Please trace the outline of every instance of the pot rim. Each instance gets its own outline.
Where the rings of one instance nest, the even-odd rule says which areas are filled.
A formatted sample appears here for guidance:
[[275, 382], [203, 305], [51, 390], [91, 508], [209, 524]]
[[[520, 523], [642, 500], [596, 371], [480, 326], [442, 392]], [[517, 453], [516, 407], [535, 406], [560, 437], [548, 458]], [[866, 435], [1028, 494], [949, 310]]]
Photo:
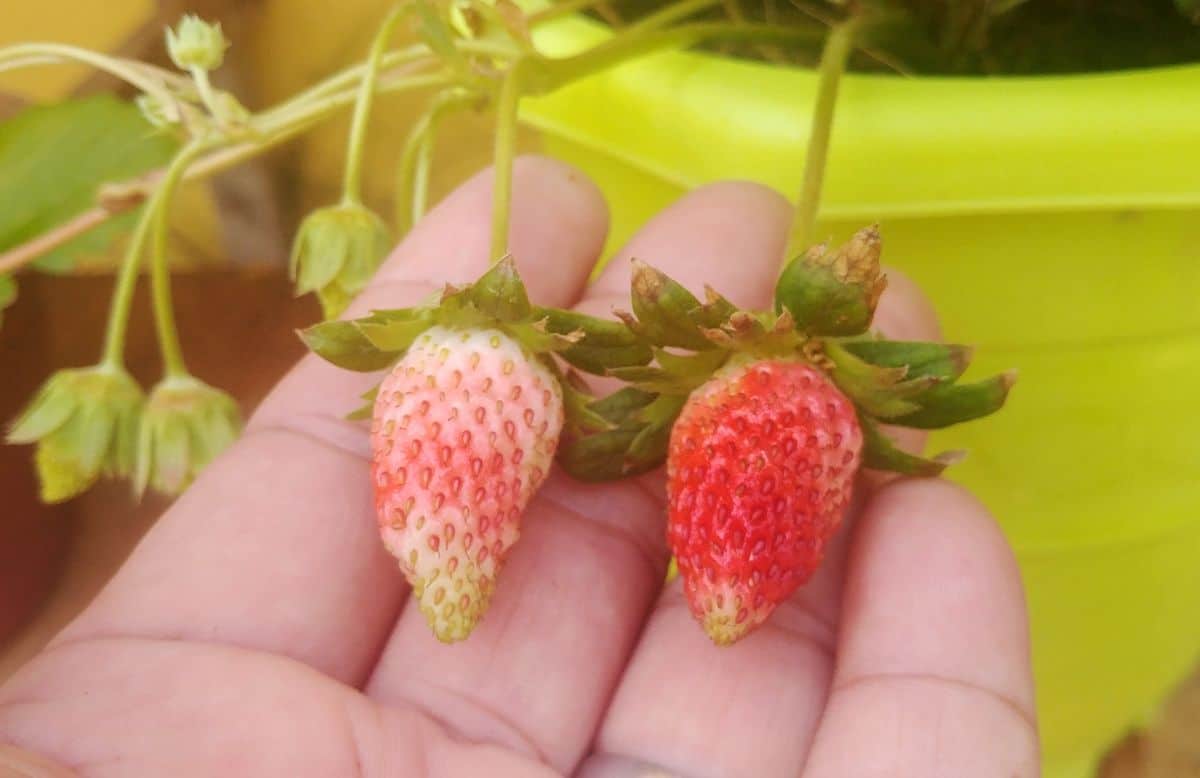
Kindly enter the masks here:
[[[990, 213], [1054, 213], [1087, 211], [1188, 210], [1200, 207], [1200, 145], [1194, 140], [1200, 124], [1200, 64], [1149, 69], [1066, 75], [984, 77], [848, 74], [843, 80], [821, 214], [824, 219], [868, 219]], [[607, 156], [682, 190], [725, 177], [757, 179], [790, 195], [798, 189], [816, 77], [812, 71], [695, 52], [667, 51], [597, 74], [547, 96], [523, 101], [522, 119], [543, 132]], [[564, 56], [608, 38], [607, 27], [584, 17], [566, 17], [537, 29], [538, 47], [551, 56]]]

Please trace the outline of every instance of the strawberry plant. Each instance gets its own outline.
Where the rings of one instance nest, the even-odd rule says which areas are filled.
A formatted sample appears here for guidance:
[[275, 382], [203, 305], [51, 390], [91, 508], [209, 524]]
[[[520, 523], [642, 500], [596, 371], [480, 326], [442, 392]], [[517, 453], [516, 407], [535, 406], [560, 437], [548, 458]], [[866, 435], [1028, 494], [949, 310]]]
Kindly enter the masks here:
[[[103, 477], [129, 478], [136, 489], [178, 494], [236, 435], [240, 418], [233, 399], [190, 373], [180, 345], [171, 298], [168, 219], [180, 185], [264, 153], [344, 109], [353, 109], [340, 199], [309, 214], [296, 234], [289, 268], [298, 294], [316, 294], [327, 319], [302, 333], [311, 350], [344, 369], [387, 372], [355, 418], [370, 419], [371, 477], [382, 541], [406, 575], [434, 632], [444, 641], [463, 640], [483, 615], [527, 506], [556, 459], [577, 479], [600, 480], [635, 476], [667, 463], [670, 501], [669, 538], [694, 612], [716, 643], [732, 643], [757, 625], [813, 572], [844, 513], [855, 477], [862, 467], [935, 476], [952, 458], [923, 459], [894, 447], [880, 424], [930, 428], [966, 421], [999, 409], [1012, 382], [1011, 374], [960, 385], [970, 352], [963, 347], [879, 340], [869, 330], [885, 280], [879, 268], [881, 233], [873, 226], [839, 249], [811, 246], [839, 81], [862, 34], [889, 17], [874, 6], [849, 4], [794, 25], [695, 17], [716, 7], [716, 0], [679, 0], [649, 11], [602, 43], [565, 56], [548, 56], [536, 44], [538, 28], [562, 14], [607, 6], [583, 1], [527, 11], [506, 0], [415, 0], [398, 5], [382, 22], [366, 59], [263, 111], [252, 111], [209, 79], [229, 46], [219, 26], [188, 15], [165, 35], [174, 71], [55, 44], [27, 44], [0, 50], [0, 69], [59, 61], [85, 61], [137, 87], [137, 108], [173, 149], [162, 170], [104, 186], [91, 227], [136, 207], [137, 214], [115, 282], [105, 343], [97, 364], [54, 374], [8, 431], [10, 442], [33, 445], [45, 501], [69, 500]], [[647, 264], [635, 269], [629, 310], [605, 320], [531, 303], [508, 251], [509, 205], [520, 102], [662, 49], [723, 42], [819, 50], [820, 81], [794, 229], [802, 251], [782, 269], [772, 310], [743, 312], [711, 288], [703, 301]], [[435, 128], [451, 111], [482, 104], [495, 112], [491, 269], [469, 286], [449, 287], [422, 306], [338, 320], [391, 248], [425, 212]], [[432, 95], [405, 142], [398, 173], [397, 217], [393, 226], [363, 203], [364, 141], [376, 94], [417, 90]], [[147, 258], [163, 377], [146, 393], [125, 370], [123, 349], [134, 287]], [[0, 255], [0, 303], [12, 301], [12, 273], [79, 235], [81, 224], [72, 221]], [[627, 386], [598, 397], [582, 375], [614, 377]], [[408, 26], [417, 43], [391, 47], [400, 26]]]

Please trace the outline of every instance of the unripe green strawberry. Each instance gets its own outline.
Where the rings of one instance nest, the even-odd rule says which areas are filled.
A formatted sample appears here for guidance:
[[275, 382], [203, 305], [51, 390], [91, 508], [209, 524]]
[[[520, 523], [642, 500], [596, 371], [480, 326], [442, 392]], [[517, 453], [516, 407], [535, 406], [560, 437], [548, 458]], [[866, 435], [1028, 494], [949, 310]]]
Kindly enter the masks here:
[[826, 544], [840, 524], [860, 462], [863, 438], [853, 405], [820, 370], [798, 361], [769, 360], [726, 366], [690, 395], [672, 430], [668, 458], [668, 543], [676, 558], [689, 606], [715, 643], [730, 644], [766, 620], [775, 607], [808, 580], [821, 562]]
[[[371, 403], [349, 415], [355, 419], [371, 418], [372, 471], [379, 527], [385, 547], [398, 558], [436, 635], [446, 642], [465, 639], [484, 612], [507, 554], [518, 537], [521, 515], [548, 473], [561, 436], [573, 439], [613, 427], [607, 419], [589, 408], [590, 398], [572, 373], [559, 365], [557, 359], [590, 372], [648, 362], [651, 350], [623, 326], [573, 312], [532, 306], [511, 257], [504, 257], [471, 285], [447, 287], [433, 299], [414, 308], [379, 310], [357, 320], [323, 322], [301, 333], [310, 349], [340, 367], [360, 371], [389, 370], [381, 385], [364, 396]], [[605, 451], [576, 457], [583, 465], [607, 457]]]
[[520, 519], [529, 501], [549, 471], [564, 420], [562, 393], [554, 375], [512, 338], [497, 329], [458, 329], [436, 326], [421, 334], [384, 380], [376, 398], [372, 428], [372, 472], [379, 525], [386, 548], [397, 557], [435, 634], [444, 642], [465, 639], [484, 612], [508, 552], [519, 536]]

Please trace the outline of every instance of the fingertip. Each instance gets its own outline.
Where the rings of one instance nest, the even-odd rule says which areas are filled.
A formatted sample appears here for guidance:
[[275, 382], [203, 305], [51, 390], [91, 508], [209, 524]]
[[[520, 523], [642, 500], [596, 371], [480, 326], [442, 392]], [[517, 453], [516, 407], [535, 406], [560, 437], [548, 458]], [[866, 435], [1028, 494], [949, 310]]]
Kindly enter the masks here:
[[[609, 216], [606, 202], [599, 188], [584, 173], [566, 163], [539, 155], [521, 155], [513, 163], [509, 245], [532, 299], [550, 305], [569, 305], [578, 297], [602, 248], [607, 235]], [[490, 266], [494, 171], [489, 167], [466, 181], [429, 212], [400, 243], [376, 273], [372, 287], [388, 284], [423, 284], [437, 289], [446, 283], [470, 283]]]
[[964, 488], [942, 479], [901, 479], [885, 486], [872, 495], [857, 526], [852, 544], [844, 612], [858, 626], [846, 632], [841, 652], [872, 672], [923, 673], [961, 679], [988, 688], [1002, 689], [1032, 712], [1033, 704], [1027, 611], [1019, 568], [1012, 548], [991, 513]]
[[897, 340], [940, 341], [942, 336], [938, 317], [934, 304], [914, 280], [897, 270], [888, 267], [886, 271], [887, 286], [879, 302], [874, 319], [873, 326], [888, 337]]
[[589, 291], [592, 298], [627, 296], [632, 266], [630, 260], [634, 257], [663, 271], [697, 295], [708, 284], [738, 305], [753, 308], [766, 304], [783, 259], [793, 209], [788, 201], [775, 190], [757, 183], [744, 181], [723, 181], [702, 186], [689, 192], [654, 217], [618, 253]]

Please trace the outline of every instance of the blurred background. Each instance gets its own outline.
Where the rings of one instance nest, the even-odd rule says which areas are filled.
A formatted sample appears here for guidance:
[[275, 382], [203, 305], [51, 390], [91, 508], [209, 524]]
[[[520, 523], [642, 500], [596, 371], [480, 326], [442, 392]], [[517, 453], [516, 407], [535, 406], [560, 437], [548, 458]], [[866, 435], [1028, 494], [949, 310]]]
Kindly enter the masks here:
[[[894, 73], [848, 84], [848, 123], [835, 138], [823, 225], [834, 235], [882, 215], [896, 237], [901, 265], [945, 301], [948, 333], [988, 345], [1012, 346], [1005, 306], [1032, 295], [1036, 322], [1049, 328], [1057, 299], [1037, 299], [1027, 279], [979, 268], [974, 278], [931, 268], [945, 258], [929, 248], [933, 241], [970, 235], [1009, 236], [1015, 243], [993, 248], [993, 270], [1015, 246], [1052, 254], [1029, 234], [1077, 244], [1079, 233], [1130, 241], [1108, 252], [1128, 255], [1132, 249], [1174, 257], [1160, 276], [1091, 273], [1083, 263], [1032, 263], [1103, 312], [1090, 317], [1063, 312], [1064, 334], [1130, 332], [1119, 316], [1122, 295], [1178, 313], [1163, 330], [1193, 332], [1200, 267], [1193, 226], [1200, 197], [1196, 112], [1174, 117], [1165, 142], [1138, 140], [1137, 108], [1118, 104], [1143, 92], [1169, 103], [1176, 94], [1200, 94], [1195, 71], [1184, 81], [1117, 84], [1095, 97], [1069, 83], [1018, 85], [1006, 99], [976, 95], [965, 81], [947, 83], [957, 107], [945, 115], [957, 130], [924, 126], [921, 111], [944, 96], [887, 92]], [[338, 199], [349, 111], [260, 158], [183, 189], [171, 221], [177, 314], [189, 363], [198, 377], [230, 392], [249, 410], [304, 349], [292, 332], [321, 316], [313, 298], [295, 298], [285, 269], [292, 234], [307, 211]], [[253, 110], [271, 105], [363, 56], [390, 2], [375, 0], [43, 0], [7, 3], [0, 13], [0, 45], [32, 40], [64, 42], [166, 65], [162, 31], [187, 11], [220, 21], [233, 46], [213, 80]], [[0, 445], [0, 680], [6, 677], [88, 602], [166, 505], [155, 497], [135, 505], [124, 483], [105, 482], [76, 500], [51, 507], [40, 504], [29, 449]], [[628, 201], [614, 202], [614, 243], [657, 206], [694, 183], [735, 172], [793, 189], [771, 177], [780, 164], [771, 139], [804, 150], [792, 128], [766, 138], [733, 164], [716, 152], [721, 134], [742, 132], [719, 117], [707, 119], [692, 138], [680, 138], [671, 127], [611, 111], [611, 100], [636, 101], [699, 76], [706, 66], [693, 60], [665, 60], [657, 72], [573, 90], [562, 99], [532, 106], [520, 146], [557, 154], [585, 167], [609, 193], [629, 193]], [[0, 160], [24, 159], [24, 178], [0, 168], [0, 252], [19, 244], [49, 225], [20, 220], [16, 202], [39, 198], [53, 225], [54, 208], [90, 198], [93, 190], [65, 193], [58, 188], [120, 114], [104, 96], [134, 97], [128, 88], [81, 65], [0, 72]], [[0, 419], [11, 419], [45, 377], [61, 366], [89, 364], [100, 346], [114, 266], [125, 240], [120, 225], [48, 256], [19, 277], [19, 295], [0, 325]], [[1111, 744], [1096, 769], [1107, 778], [1186, 778], [1200, 774], [1200, 678], [1172, 667], [1153, 677], [1148, 704], [1105, 721], [1096, 738]], [[367, 137], [366, 203], [390, 215], [400, 145], [429, 95], [381, 95]], [[467, 110], [443, 125], [430, 187], [433, 201], [490, 161], [491, 115]], [[1197, 575], [1129, 571], [1119, 556], [1099, 563], [1108, 576], [1143, 575], [1161, 585], [1127, 607], [1148, 612], [1178, 595], [1178, 607], [1155, 616], [1155, 627], [1186, 633], [1173, 657], [1193, 657], [1200, 619], [1188, 606], [1200, 593], [1179, 590]], [[1145, 65], [1200, 61], [1200, 34], [1185, 25], [1156, 26], [1158, 17], [1130, 12], [1128, 38]], [[80, 101], [71, 128], [21, 150], [4, 128], [29, 119], [29, 108], [69, 99]], [[969, 165], [1006, 150], [1033, 169], [1045, 158], [1090, 153], [1066, 173], [1046, 172], [1044, 187], [995, 162], [956, 176], [944, 149], [957, 143]], [[1060, 71], [1053, 27], [1004, 32], [1017, 71]], [[139, 289], [130, 330], [129, 367], [145, 386], [157, 379], [159, 361], [144, 290]], [[1146, 144], [1169, 150], [1190, 132], [1192, 148], [1158, 178], [1121, 189], [1109, 172], [1146, 165]], [[1181, 443], [1169, 492], [1190, 477], [1186, 506], [1171, 525], [1192, 528], [1178, 547], [1196, 548], [1196, 444]], [[992, 462], [993, 477], [974, 476], [990, 504], [1042, 500], [1044, 491], [1022, 496], [1002, 462]], [[1052, 589], [1042, 567], [1046, 545], [1033, 548], [1016, 517], [1009, 528], [1036, 592]], [[1111, 111], [1135, 117], [1080, 138], [1080, 127], [1098, 119], [1054, 106], [1113, 100]], [[949, 300], [964, 281], [999, 290], [994, 326], [980, 323], [977, 300]], [[1055, 722], [1086, 719], [1095, 702], [1066, 686], [1054, 692]], [[1028, 105], [1049, 106], [1047, 115], [971, 145], [997, 115], [1019, 113]], [[807, 81], [788, 114], [762, 114], [758, 127], [804, 127]], [[1125, 64], [1106, 42], [1121, 33], [1099, 31], [1088, 67], [1100, 70]], [[1056, 636], [1042, 675], [1093, 648]], [[1110, 440], [1127, 432], [1105, 426], [1107, 409], [1097, 406], [1077, 423]], [[992, 67], [986, 56], [964, 55], [951, 70], [979, 77]], [[624, 133], [652, 139], [610, 158], [599, 152]], [[770, 80], [759, 70], [723, 80], [727, 92]], [[1035, 618], [1060, 623], [1074, 612], [1042, 604], [1035, 593]], [[1057, 466], [1054, 432], [1047, 432], [1043, 458], [1030, 454], [1042, 470]], [[882, 72], [905, 68], [876, 51], [859, 68]], [[1029, 357], [1018, 392], [1039, 379], [1039, 358]], [[1048, 778], [1089, 775], [1096, 763], [1088, 752], [1079, 771], [1048, 772]], [[1030, 406], [1024, 418], [1053, 418], [1055, 406]], [[892, 180], [877, 173], [892, 160], [909, 160]], [[1099, 587], [1090, 606], [1103, 614], [1110, 596]], [[1137, 651], [1114, 651], [1112, 661], [1141, 662]], [[1177, 370], [1170, 355], [1158, 355], [1152, 369]], [[1082, 676], [1098, 699], [1107, 679]], [[1043, 209], [1015, 229], [1008, 216]], [[1193, 386], [1200, 367], [1184, 360], [1182, 368]], [[647, 169], [679, 171], [648, 181]], [[1112, 622], [1114, 635], [1142, 627]], [[1063, 501], [1085, 523], [1080, 501]], [[913, 105], [909, 124], [894, 122]], [[1052, 129], [1031, 140], [1028, 128]], [[657, 168], [638, 156], [660, 155]], [[1028, 425], [1014, 439], [1029, 444]], [[1200, 563], [1195, 554], [1170, 564]], [[1000, 350], [1001, 362], [1021, 352]], [[988, 468], [987, 455], [969, 467]]]

